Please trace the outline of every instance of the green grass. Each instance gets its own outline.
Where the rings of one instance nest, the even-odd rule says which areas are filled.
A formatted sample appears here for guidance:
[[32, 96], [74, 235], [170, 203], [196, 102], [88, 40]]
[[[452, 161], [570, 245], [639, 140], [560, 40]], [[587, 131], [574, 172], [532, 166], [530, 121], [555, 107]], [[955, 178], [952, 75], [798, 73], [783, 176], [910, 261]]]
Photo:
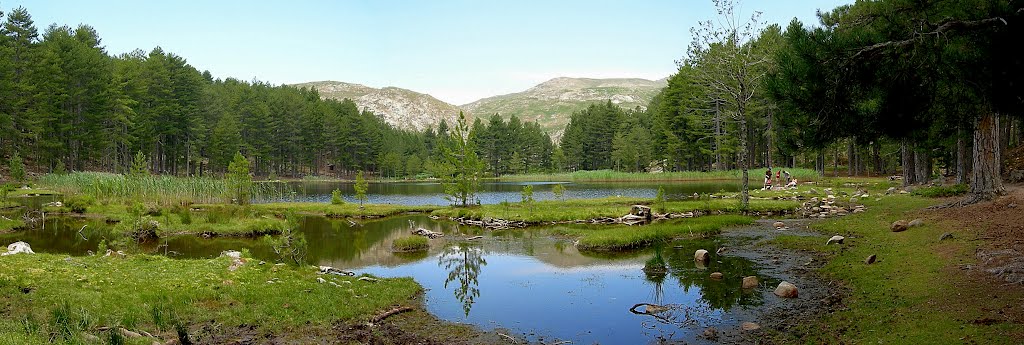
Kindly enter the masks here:
[[57, 195], [62, 193], [54, 190], [43, 188], [36, 188], [26, 189], [18, 188], [8, 192], [9, 197], [29, 196], [36, 195]]
[[[666, 210], [673, 213], [694, 211], [711, 212], [740, 213], [742, 210], [741, 204], [738, 198], [729, 198], [725, 199], [715, 199], [672, 201], [666, 202]], [[789, 200], [751, 199], [748, 205], [747, 211], [758, 212], [775, 212], [792, 211], [799, 207], [802, 202]]]
[[0, 232], [8, 231], [17, 228], [25, 226], [25, 224], [22, 220], [12, 217], [0, 216]]
[[[706, 180], [729, 180], [740, 179], [742, 175], [741, 170], [715, 171], [704, 172], [698, 171], [690, 171], [655, 173], [634, 173], [609, 170], [598, 170], [594, 171], [580, 171], [564, 173], [542, 174], [527, 174], [502, 176], [499, 180], [516, 181], [567, 181], [574, 182], [601, 181], [683, 181]], [[787, 170], [800, 181], [812, 181], [820, 179], [816, 172], [810, 169], [795, 168]], [[763, 179], [764, 169], [748, 170], [748, 178], [752, 185], [760, 185]]]
[[406, 236], [395, 239], [392, 245], [392, 250], [396, 252], [406, 252], [421, 251], [429, 249], [429, 241], [426, 237], [420, 236]]
[[[154, 220], [158, 225], [155, 231], [158, 237], [187, 234], [202, 234], [212, 236], [232, 236], [253, 237], [268, 234], [279, 234], [287, 225], [287, 221], [252, 205], [244, 206], [224, 204], [216, 205], [202, 205], [165, 207], [153, 203], [128, 205], [113, 203], [98, 202], [85, 204], [80, 213], [67, 203], [62, 207], [46, 207], [48, 214], [65, 213], [63, 214], [79, 213], [88, 218], [97, 218], [118, 223], [112, 230], [118, 235], [129, 235], [139, 229], [142, 225]], [[192, 211], [195, 206], [198, 210]]]
[[[291, 211], [302, 214], [315, 215], [319, 215], [334, 218], [357, 217], [382, 217], [407, 213], [420, 212], [430, 212], [441, 207], [428, 205], [416, 206], [412, 206], [385, 204], [365, 204], [362, 210], [358, 203], [349, 203], [339, 204], [304, 202], [283, 202], [281, 203], [270, 203], [254, 204], [250, 206], [255, 209], [269, 213], [282, 214], [286, 212]], [[202, 208], [205, 205], [197, 205]]]
[[[38, 184], [65, 194], [85, 194], [100, 200], [115, 202], [153, 202], [164, 205], [199, 203], [230, 202], [229, 186], [227, 180], [202, 177], [177, 177], [165, 175], [153, 175], [130, 177], [118, 174], [95, 172], [76, 172], [68, 174], [48, 174], [39, 178]], [[261, 183], [254, 183], [250, 194], [254, 200], [258, 200], [275, 197], [282, 194], [280, 186]]]
[[579, 240], [577, 247], [582, 250], [595, 251], [614, 251], [640, 248], [656, 242], [666, 242], [678, 237], [695, 236], [701, 236], [717, 234], [721, 229], [728, 226], [747, 225], [752, 224], [752, 218], [738, 215], [718, 215], [683, 219], [656, 223], [643, 226], [629, 226], [621, 225], [594, 227], [560, 227], [552, 230], [554, 234], [565, 236], [575, 237]]
[[[938, 242], [941, 233], [964, 231], [956, 225], [932, 222], [905, 232], [893, 233], [888, 227], [894, 220], [915, 218], [914, 213], [940, 201], [908, 195], [884, 196], [879, 202], [871, 201], [867, 212], [821, 222], [812, 226], [823, 235], [810, 237], [780, 236], [769, 243], [783, 248], [816, 251], [830, 260], [820, 271], [829, 279], [841, 280], [850, 290], [850, 296], [845, 301], [846, 307], [812, 322], [773, 336], [781, 343], [831, 344], [848, 343], [911, 344], [958, 344], [969, 338], [971, 343], [990, 344], [1015, 343], [1008, 335], [1017, 326], [1010, 324], [984, 325], [970, 322], [990, 315], [989, 310], [999, 310], [1001, 301], [984, 296], [969, 300], [957, 291], [972, 288], [963, 286], [961, 275], [968, 275], [954, 266], [974, 263], [977, 243], [957, 240]], [[836, 233], [847, 238], [843, 246], [824, 246], [825, 240]], [[864, 265], [863, 260], [874, 253], [879, 260], [873, 265]]]
[[914, 195], [932, 198], [949, 197], [964, 195], [969, 191], [969, 187], [965, 184], [956, 184], [958, 185], [937, 186], [920, 188], [913, 190], [912, 194]]
[[[6, 305], [0, 324], [0, 339], [16, 344], [49, 344], [50, 334], [56, 334], [58, 343], [81, 343], [80, 332], [101, 336], [100, 327], [119, 326], [146, 331], [166, 340], [175, 339], [175, 325], [183, 325], [195, 335], [203, 324], [227, 331], [245, 325], [257, 327], [260, 331], [280, 333], [300, 329], [330, 329], [337, 321], [364, 320], [394, 305], [410, 304], [421, 289], [411, 278], [381, 279], [377, 282], [358, 281], [356, 277], [318, 276], [314, 267], [259, 265], [251, 261], [235, 271], [229, 271], [230, 260], [224, 257], [211, 260], [179, 260], [156, 256], [130, 256], [126, 259], [97, 257], [73, 257], [46, 254], [26, 255], [0, 256], [0, 304]], [[339, 286], [317, 282], [317, 277], [336, 282]]]
[[596, 199], [572, 199], [564, 201], [553, 200], [543, 201], [535, 201], [531, 207], [520, 203], [494, 204], [463, 208], [457, 207], [450, 207], [434, 210], [432, 214], [453, 218], [466, 217], [474, 219], [496, 218], [533, 223], [560, 221], [582, 220], [605, 217], [620, 217], [629, 212], [631, 206], [635, 204], [650, 204], [651, 199], [615, 197]]

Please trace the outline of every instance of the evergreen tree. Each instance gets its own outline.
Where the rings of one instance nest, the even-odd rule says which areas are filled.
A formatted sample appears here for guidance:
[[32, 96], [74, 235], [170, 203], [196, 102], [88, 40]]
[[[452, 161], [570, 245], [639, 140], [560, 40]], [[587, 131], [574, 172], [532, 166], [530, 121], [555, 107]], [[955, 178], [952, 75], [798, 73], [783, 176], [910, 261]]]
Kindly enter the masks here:
[[233, 159], [229, 165], [228, 170], [228, 181], [229, 191], [234, 202], [240, 205], [247, 205], [250, 203], [252, 183], [249, 167], [249, 162], [240, 152], [236, 152]]

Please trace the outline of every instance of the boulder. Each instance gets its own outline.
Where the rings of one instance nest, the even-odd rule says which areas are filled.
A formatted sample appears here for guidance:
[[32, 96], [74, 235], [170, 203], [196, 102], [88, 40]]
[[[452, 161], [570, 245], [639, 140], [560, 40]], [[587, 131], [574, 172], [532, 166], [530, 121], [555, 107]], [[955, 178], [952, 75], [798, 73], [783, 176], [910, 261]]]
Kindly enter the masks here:
[[326, 283], [326, 280], [322, 278], [318, 277], [316, 279], [317, 282], [323, 284], [321, 283]]
[[907, 227], [910, 228], [919, 226], [924, 225], [924, 220], [922, 219], [914, 219], [907, 224]]
[[30, 254], [35, 254], [28, 243], [20, 241], [11, 244], [7, 246], [7, 252], [0, 254], [3, 256], [17, 254], [21, 253]]
[[694, 260], [700, 262], [708, 262], [710, 259], [710, 255], [708, 251], [703, 249], [700, 249], [696, 251], [694, 256]]
[[907, 230], [909, 225], [907, 221], [903, 220], [899, 220], [891, 224], [890, 228], [892, 232], [901, 232]]
[[219, 255], [222, 256], [226, 256], [235, 259], [240, 259], [241, 257], [241, 252], [233, 250], [226, 250], [228, 251], [224, 251]]
[[760, 327], [757, 323], [749, 322], [745, 322], [741, 323], [740, 328], [744, 331], [755, 331], [760, 329]]
[[710, 274], [710, 278], [715, 280], [719, 280], [723, 279], [723, 274], [720, 272], [714, 272]]
[[888, 195], [894, 194], [897, 193], [897, 189], [895, 187], [891, 187], [887, 189], [885, 194]]
[[780, 221], [775, 221], [773, 225], [776, 229], [781, 229], [785, 227], [785, 225], [784, 223]]
[[757, 277], [755, 276], [747, 276], [742, 279], [742, 288], [745, 289], [750, 289], [755, 288], [759, 285], [759, 281]]
[[794, 298], [798, 297], [798, 291], [797, 287], [793, 284], [785, 281], [782, 281], [775, 290], [774, 293], [777, 296], [785, 298]]
[[707, 327], [709, 328], [705, 329], [702, 335], [705, 339], [712, 340], [716, 340], [718, 337], [718, 333], [716, 328], [712, 327]]
[[865, 264], [869, 264], [869, 265], [875, 262], [876, 260], [876, 256], [877, 255], [873, 254], [869, 256], [864, 260]]
[[843, 241], [846, 239], [842, 236], [836, 235], [837, 236], [832, 236], [828, 241], [827, 239], [826, 245], [828, 245], [832, 243], [843, 244]]
[[139, 338], [143, 336], [139, 333], [123, 328], [121, 328], [120, 331], [123, 336], [127, 338]]

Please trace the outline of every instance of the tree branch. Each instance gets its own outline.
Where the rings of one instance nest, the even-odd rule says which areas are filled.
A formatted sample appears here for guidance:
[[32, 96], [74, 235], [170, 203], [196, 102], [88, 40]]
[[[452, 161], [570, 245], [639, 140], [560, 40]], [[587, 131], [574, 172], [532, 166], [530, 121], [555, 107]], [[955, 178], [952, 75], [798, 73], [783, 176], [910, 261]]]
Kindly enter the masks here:
[[[969, 30], [999, 24], [1008, 25], [1008, 23], [1003, 17], [993, 17], [972, 21], [948, 20], [940, 24], [932, 31], [923, 33], [915, 32], [912, 37], [904, 40], [882, 42], [869, 46], [860, 49], [853, 57], [855, 59], [864, 54], [870, 54], [888, 48], [900, 48], [911, 45], [929, 36], [937, 36], [950, 31], [959, 30]], [[1024, 7], [1014, 12], [1018, 14], [1024, 11]]]

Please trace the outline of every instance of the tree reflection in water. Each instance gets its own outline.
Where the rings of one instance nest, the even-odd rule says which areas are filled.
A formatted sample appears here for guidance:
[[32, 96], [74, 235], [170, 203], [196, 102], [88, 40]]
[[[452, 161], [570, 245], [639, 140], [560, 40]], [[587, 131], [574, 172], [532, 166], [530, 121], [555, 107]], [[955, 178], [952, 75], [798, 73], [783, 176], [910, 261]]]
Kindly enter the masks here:
[[463, 310], [466, 316], [468, 316], [474, 301], [480, 294], [478, 277], [481, 271], [481, 268], [487, 264], [484, 258], [484, 251], [480, 248], [475, 247], [470, 243], [463, 242], [456, 245], [448, 246], [439, 256], [439, 266], [443, 266], [448, 272], [448, 276], [445, 281], [445, 288], [448, 288], [450, 283], [457, 280], [459, 285], [455, 290], [455, 295], [458, 300], [462, 302]]

